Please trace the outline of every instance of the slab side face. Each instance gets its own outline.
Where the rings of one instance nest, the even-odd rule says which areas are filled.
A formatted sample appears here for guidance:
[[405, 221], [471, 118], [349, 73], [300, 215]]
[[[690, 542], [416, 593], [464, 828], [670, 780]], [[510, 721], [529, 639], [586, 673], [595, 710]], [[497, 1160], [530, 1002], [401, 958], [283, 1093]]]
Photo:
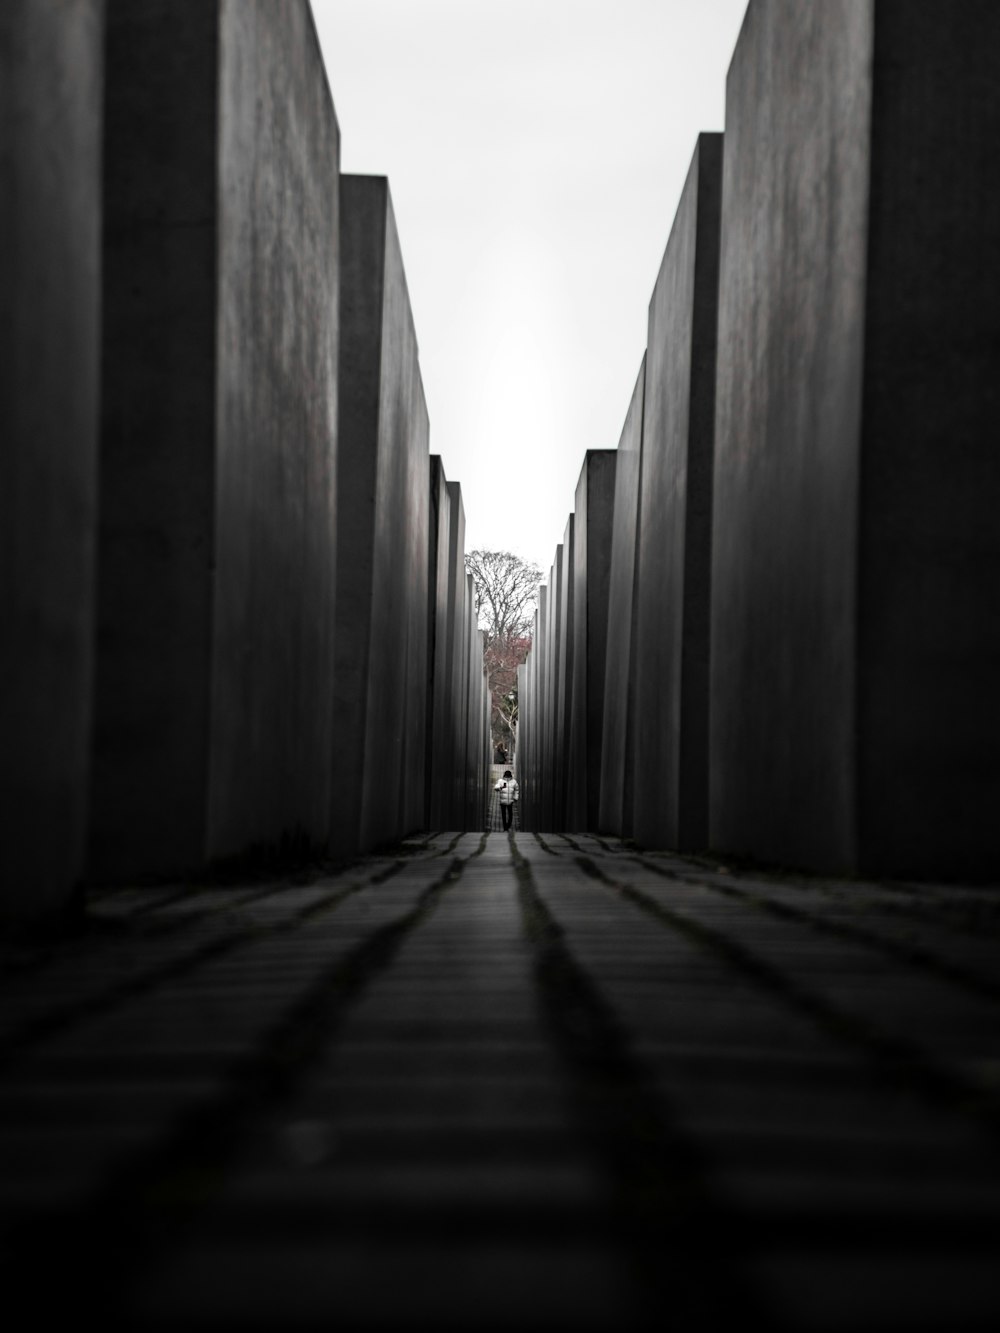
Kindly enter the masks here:
[[561, 542], [556, 549], [550, 572], [550, 595], [547, 608], [548, 617], [547, 636], [548, 652], [545, 706], [546, 728], [546, 763], [543, 777], [546, 797], [546, 829], [552, 831], [564, 829], [564, 811], [557, 809], [557, 781], [556, 768], [559, 760], [558, 743], [560, 732], [557, 721], [560, 674], [564, 668], [564, 644], [560, 643], [559, 628], [564, 585], [564, 549]]
[[1000, 865], [996, 834], [1000, 794], [1000, 705], [998, 701], [1000, 550], [1000, 452], [997, 448], [1000, 328], [1000, 186], [996, 165], [1000, 139], [999, 8], [970, 0], [946, 6], [879, 0], [876, 9], [861, 498], [858, 711], [859, 863], [863, 871], [935, 878], [996, 878]]
[[871, 96], [872, 4], [751, 0], [727, 80], [722, 214], [712, 581], [710, 739], [710, 839], [717, 850], [834, 871], [854, 864], [853, 765], [858, 463]]
[[627, 810], [628, 834], [631, 834], [632, 772], [630, 734], [635, 720], [633, 636], [638, 617], [632, 613], [639, 582], [636, 577], [642, 456], [642, 432], [646, 363], [644, 355], [617, 448], [609, 585], [608, 624], [602, 728], [600, 796], [597, 831], [624, 836]]
[[449, 611], [448, 643], [446, 648], [447, 666], [448, 731], [444, 743], [449, 760], [448, 812], [445, 827], [451, 829], [464, 829], [463, 761], [467, 710], [468, 678], [464, 648], [466, 619], [465, 518], [460, 484], [456, 482], [447, 483], [450, 510], [448, 587]]
[[533, 725], [535, 732], [535, 752], [536, 774], [533, 800], [536, 830], [544, 830], [550, 828], [551, 814], [551, 800], [546, 804], [546, 775], [549, 761], [546, 740], [547, 719], [546, 696], [548, 675], [549, 635], [548, 631], [550, 587], [544, 584], [539, 586], [538, 607], [536, 683]]
[[448, 708], [449, 569], [451, 508], [443, 465], [439, 456], [431, 455], [429, 464], [428, 625], [428, 664], [427, 717], [428, 739], [426, 759], [427, 825], [430, 830], [450, 829], [448, 806], [450, 771]]
[[336, 591], [335, 616], [334, 720], [331, 743], [334, 759], [335, 789], [331, 796], [330, 850], [337, 859], [356, 855], [360, 845], [362, 788], [365, 765], [378, 479], [378, 435], [387, 186], [383, 179], [343, 175], [340, 188], [340, 226], [341, 300], [339, 357]]
[[711, 537], [722, 135], [702, 134], [697, 145], [650, 304], [641, 493], [636, 685], [636, 710], [642, 724], [636, 732], [634, 829], [636, 840], [646, 846], [696, 850], [708, 845], [708, 691]]
[[427, 827], [426, 788], [425, 776], [430, 745], [427, 703], [429, 668], [428, 637], [429, 612], [428, 603], [430, 531], [430, 504], [428, 469], [429, 447], [429, 420], [419, 368], [414, 364], [414, 372], [409, 385], [409, 414], [412, 435], [409, 442], [406, 517], [407, 544], [404, 561], [407, 585], [407, 615], [405, 740], [402, 785], [401, 832], [418, 831]]
[[102, 290], [100, 480], [98, 599], [90, 874], [99, 879], [187, 872], [205, 863], [214, 563], [218, 100], [218, 10], [215, 4], [152, 5], [113, 0], [107, 6], [103, 162], [104, 214]]
[[566, 829], [570, 831], [586, 829], [588, 743], [586, 708], [587, 682], [587, 601], [588, 597], [587, 568], [589, 514], [589, 488], [587, 482], [587, 454], [574, 493], [574, 543], [567, 564], [571, 574], [569, 594], [573, 604], [572, 633], [567, 665], [569, 704], [568, 744], [565, 753]]
[[88, 794], [88, 740], [90, 731], [99, 375], [101, 200], [100, 164], [103, 3], [88, 0], [68, 8], [56, 0], [11, 0], [0, 9], [0, 289], [4, 306], [0, 322], [0, 596], [5, 618], [0, 654], [4, 759], [0, 790], [0, 918], [14, 920], [50, 916], [66, 905], [82, 869]]
[[[361, 824], [362, 849], [368, 849], [397, 839], [403, 832], [403, 766], [405, 761], [407, 651], [414, 600], [423, 605], [426, 598], [426, 541], [417, 568], [409, 564], [410, 553], [421, 544], [414, 534], [414, 524], [422, 524], [426, 535], [425, 469], [427, 456], [426, 419], [416, 417], [419, 375], [417, 344], [398, 235], [389, 194], [386, 187], [385, 255], [377, 448], [378, 457], [373, 558], [371, 637], [366, 725], [366, 753]], [[419, 470], [414, 466], [414, 455], [419, 456]]]
[[570, 756], [570, 772], [575, 785], [574, 828], [594, 830], [598, 827], [602, 759], [603, 716], [614, 505], [616, 450], [591, 450], [586, 453], [575, 491], [574, 595], [575, 599], [572, 702], [574, 747]]
[[275, 845], [290, 840], [314, 849], [325, 845], [329, 831], [336, 538], [336, 455], [339, 283], [339, 132], [308, 4], [298, 0], [275, 7], [262, 0], [221, 0], [219, 67], [217, 453], [209, 854], [215, 859], [240, 854], [256, 844]]
[[467, 683], [464, 746], [459, 762], [462, 783], [463, 803], [463, 828], [470, 829], [476, 828], [476, 759], [481, 722], [482, 696], [482, 637], [477, 624], [475, 582], [470, 572], [466, 574], [465, 668]]
[[573, 747], [573, 697], [575, 638], [574, 620], [576, 600], [575, 587], [575, 514], [569, 514], [562, 543], [563, 571], [557, 630], [561, 663], [555, 700], [554, 797], [554, 808], [561, 827], [570, 830], [577, 826], [573, 821], [570, 803], [573, 777], [570, 767], [570, 758]]

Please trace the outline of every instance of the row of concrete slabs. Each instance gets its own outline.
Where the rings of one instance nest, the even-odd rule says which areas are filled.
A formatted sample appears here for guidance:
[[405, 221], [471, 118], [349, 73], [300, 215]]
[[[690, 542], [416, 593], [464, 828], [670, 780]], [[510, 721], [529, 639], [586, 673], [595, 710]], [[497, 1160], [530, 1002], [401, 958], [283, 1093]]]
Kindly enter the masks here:
[[[700, 135], [650, 302], [647, 347], [618, 447], [612, 528], [598, 563], [612, 585], [585, 599], [589, 619], [608, 617], [602, 716], [568, 741], [573, 783], [599, 753], [598, 810], [585, 827], [629, 837], [646, 847], [700, 850], [828, 873], [995, 879], [1000, 717], [996, 689], [1000, 644], [1000, 458], [995, 447], [996, 349], [1000, 340], [1000, 182], [992, 158], [1000, 127], [995, 51], [1000, 48], [1000, 12], [971, 0], [948, 6], [874, 0], [806, 7], [787, 0], [751, 0], [728, 73], [725, 135]], [[577, 804], [549, 805], [563, 722], [544, 675], [559, 654], [543, 615], [523, 678], [522, 763], [526, 820], [557, 829], [582, 828]]]
[[109, 883], [183, 876], [261, 857], [351, 857], [420, 828], [480, 826], [489, 765], [481, 646], [465, 566], [461, 492], [432, 456], [413, 320], [387, 180], [340, 175], [340, 132], [308, 3], [164, 6], [149, 0], [16, 0], [2, 8], [0, 279], [9, 298], [2, 327], [3, 486], [3, 766], [0, 915], [13, 919], [54, 914], [70, 903], [83, 878]]

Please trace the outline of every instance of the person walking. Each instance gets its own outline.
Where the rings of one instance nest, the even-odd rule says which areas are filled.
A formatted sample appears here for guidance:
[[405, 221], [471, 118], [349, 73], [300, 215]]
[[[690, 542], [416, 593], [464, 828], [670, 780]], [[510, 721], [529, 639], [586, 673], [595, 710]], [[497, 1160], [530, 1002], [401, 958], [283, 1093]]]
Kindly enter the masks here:
[[513, 810], [519, 796], [518, 783], [513, 778], [510, 770], [506, 769], [502, 777], [495, 785], [494, 790], [499, 793], [499, 798], [503, 830], [507, 831], [511, 829], [513, 821]]

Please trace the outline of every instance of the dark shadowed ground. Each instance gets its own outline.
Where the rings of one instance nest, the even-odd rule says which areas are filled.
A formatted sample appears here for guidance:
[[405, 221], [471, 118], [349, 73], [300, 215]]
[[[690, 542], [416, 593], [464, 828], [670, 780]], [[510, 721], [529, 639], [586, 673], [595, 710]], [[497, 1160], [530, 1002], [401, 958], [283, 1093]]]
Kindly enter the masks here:
[[593, 838], [436, 834], [339, 874], [302, 883], [113, 891], [92, 899], [82, 934], [1, 947], [0, 1192], [6, 1309], [24, 1312], [5, 1326], [31, 1328], [53, 1315], [109, 1329], [557, 1329], [992, 1330], [1000, 1325], [1000, 898], [988, 890], [755, 876]]

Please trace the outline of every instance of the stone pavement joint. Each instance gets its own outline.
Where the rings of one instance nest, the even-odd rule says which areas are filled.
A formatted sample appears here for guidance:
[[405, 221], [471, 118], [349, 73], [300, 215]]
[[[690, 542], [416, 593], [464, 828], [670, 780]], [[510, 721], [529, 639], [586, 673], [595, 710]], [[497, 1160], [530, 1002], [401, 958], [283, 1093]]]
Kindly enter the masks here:
[[693, 858], [644, 856], [610, 838], [440, 831], [306, 884], [219, 887], [177, 895], [153, 889], [94, 895], [79, 939], [0, 948], [0, 1261], [11, 1308], [29, 1301], [33, 1319], [89, 1316], [111, 1330], [282, 1328], [716, 1330], [994, 1329], [999, 1323], [1000, 1158], [996, 1128], [1000, 1008], [988, 983], [992, 938], [967, 931], [942, 887], [874, 885], [715, 870]]
[[[875, 1076], [908, 1085], [916, 1094], [976, 1117], [1000, 1142], [1000, 1103], [995, 1090], [964, 1078], [956, 1068], [937, 1063], [921, 1047], [880, 1030], [876, 1021], [858, 1017], [796, 984], [788, 975], [703, 922], [680, 915], [635, 887], [608, 877], [590, 858], [581, 855], [575, 859], [584, 873], [615, 890], [650, 915], [721, 952], [729, 962], [804, 1011], [833, 1036], [855, 1044], [873, 1063]], [[807, 914], [782, 908], [728, 886], [704, 885], [714, 891], [749, 902], [767, 912], [773, 905], [778, 916], [822, 930], [826, 924]], [[835, 925], [829, 930], [846, 938], [872, 940], [860, 931]], [[891, 951], [913, 963], [926, 961], [897, 948]], [[949, 968], [945, 975], [965, 986], [965, 974], [954, 976]], [[938, 973], [946, 970], [931, 965], [928, 969]], [[671, 875], [654, 866], [655, 873]]]
[[[725, 1212], [719, 1200], [712, 1200], [697, 1146], [670, 1125], [647, 1072], [631, 1050], [628, 1037], [612, 1007], [567, 945], [566, 937], [537, 886], [531, 866], [511, 845], [527, 932], [537, 949], [536, 974], [552, 1036], [568, 1067], [574, 1106], [609, 1177], [610, 1201], [619, 1234], [627, 1238], [631, 1255], [647, 1291], [651, 1309], [668, 1308], [684, 1327], [696, 1320], [705, 1326], [726, 1327], [739, 1320], [753, 1324], [762, 1314], [760, 1299], [732, 1271], [724, 1248], [717, 1243]], [[716, 1244], [706, 1247], [706, 1238], [714, 1230]]]

